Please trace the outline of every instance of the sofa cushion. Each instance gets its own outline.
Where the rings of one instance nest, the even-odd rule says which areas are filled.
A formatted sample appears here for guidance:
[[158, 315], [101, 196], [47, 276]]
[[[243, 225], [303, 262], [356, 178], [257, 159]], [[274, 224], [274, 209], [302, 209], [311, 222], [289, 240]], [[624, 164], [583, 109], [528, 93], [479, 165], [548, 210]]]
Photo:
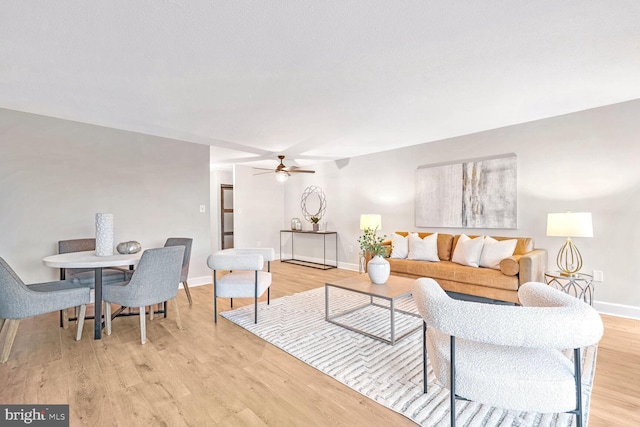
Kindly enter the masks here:
[[485, 238], [479, 265], [488, 268], [499, 269], [500, 262], [505, 258], [512, 256], [517, 243], [516, 239], [503, 240], [499, 241], [488, 236]]
[[419, 261], [403, 259], [388, 259], [392, 274], [395, 273], [413, 276], [424, 277], [443, 280], [460, 283], [514, 291], [518, 289], [518, 277], [504, 275], [498, 270], [465, 266], [449, 261], [432, 262], [426, 261]]
[[395, 233], [391, 235], [391, 252], [390, 257], [393, 258], [403, 259], [407, 258], [409, 251], [409, 241], [408, 236], [403, 236], [399, 234]]
[[484, 241], [484, 237], [482, 236], [474, 238], [473, 239], [463, 234], [459, 238], [452, 257], [452, 261], [459, 264], [474, 267], [479, 267]]
[[[437, 242], [438, 240], [438, 257], [440, 261], [451, 261], [454, 238], [452, 234], [437, 233], [438, 235]], [[418, 235], [421, 239], [422, 238], [429, 236], [434, 233], [419, 232]], [[403, 236], [407, 236], [409, 232], [400, 231], [396, 231], [396, 234]]]
[[[511, 239], [516, 239], [517, 241], [516, 247], [513, 254], [516, 255], [522, 255], [526, 254], [534, 249], [534, 239], [527, 237], [515, 237], [493, 236], [489, 236], [494, 239], [499, 241]], [[453, 241], [452, 248], [456, 248], [455, 247], [460, 236], [460, 235], [453, 236]], [[470, 235], [468, 236], [471, 238], [479, 237], [480, 236]]]
[[409, 250], [407, 258], [411, 260], [419, 260], [436, 262], [440, 261], [438, 257], [438, 249], [437, 242], [438, 232], [431, 235], [421, 238], [416, 234], [409, 234], [408, 238], [409, 244]]
[[503, 259], [500, 261], [499, 266], [500, 271], [504, 274], [508, 276], [515, 276], [519, 273], [520, 269], [519, 258], [520, 260], [521, 255], [514, 255]]

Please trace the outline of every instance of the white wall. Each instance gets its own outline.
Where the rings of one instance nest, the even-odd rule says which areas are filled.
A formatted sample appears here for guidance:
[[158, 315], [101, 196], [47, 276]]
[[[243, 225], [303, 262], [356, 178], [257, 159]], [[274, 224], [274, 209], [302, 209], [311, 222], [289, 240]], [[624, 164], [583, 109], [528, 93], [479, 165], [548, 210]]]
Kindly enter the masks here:
[[[315, 165], [316, 175], [292, 177], [286, 184], [284, 220], [287, 225], [291, 217], [300, 217], [300, 198], [305, 187], [312, 184], [321, 186], [327, 197], [327, 217], [329, 228], [339, 232], [339, 260], [342, 267], [357, 268], [359, 217], [361, 213], [380, 213], [383, 217], [383, 234], [406, 230], [533, 237], [537, 246], [549, 250], [549, 269], [555, 269], [555, 257], [563, 242], [562, 238], [546, 237], [546, 215], [551, 212], [586, 211], [593, 213], [594, 238], [574, 238], [584, 258], [583, 272], [591, 273], [594, 269], [604, 271], [604, 282], [596, 284], [595, 298], [597, 309], [640, 318], [640, 269], [635, 266], [640, 257], [640, 168], [637, 164], [640, 159], [640, 100], [436, 142], [328, 163]], [[414, 222], [415, 175], [418, 166], [495, 155], [514, 152], [518, 158], [518, 229], [512, 230], [417, 228]]]
[[279, 254], [279, 231], [283, 228], [284, 208], [284, 185], [275, 181], [273, 174], [261, 174], [255, 175], [255, 170], [250, 167], [237, 165], [234, 168], [234, 247], [241, 248], [264, 247], [273, 247], [276, 253]]
[[129, 240], [139, 241], [144, 248], [161, 247], [168, 237], [190, 237], [194, 238], [189, 278], [211, 277], [205, 260], [210, 251], [209, 215], [199, 213], [199, 205], [209, 206], [209, 147], [129, 132], [8, 110], [0, 109], [0, 247], [0, 254], [26, 283], [57, 279], [58, 271], [42, 265], [42, 257], [57, 253], [57, 240], [95, 237], [95, 212], [114, 213], [116, 243]]

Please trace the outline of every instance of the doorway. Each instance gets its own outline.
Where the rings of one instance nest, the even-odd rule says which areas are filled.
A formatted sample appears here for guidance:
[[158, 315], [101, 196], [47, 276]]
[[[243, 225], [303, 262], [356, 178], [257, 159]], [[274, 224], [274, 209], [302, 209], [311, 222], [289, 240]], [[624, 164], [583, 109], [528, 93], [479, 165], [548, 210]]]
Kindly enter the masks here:
[[220, 187], [220, 201], [221, 223], [220, 231], [221, 247], [223, 249], [234, 248], [234, 239], [233, 196], [233, 185], [221, 184]]

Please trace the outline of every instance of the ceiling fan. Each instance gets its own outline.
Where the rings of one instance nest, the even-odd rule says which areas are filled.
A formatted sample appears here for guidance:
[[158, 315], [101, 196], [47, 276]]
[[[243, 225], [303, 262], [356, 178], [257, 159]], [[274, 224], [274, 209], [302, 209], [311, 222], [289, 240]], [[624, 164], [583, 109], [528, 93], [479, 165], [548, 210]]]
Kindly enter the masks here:
[[255, 175], [266, 173], [275, 172], [275, 177], [278, 182], [284, 182], [287, 180], [291, 173], [315, 173], [315, 170], [309, 170], [301, 169], [295, 166], [288, 167], [282, 163], [285, 157], [284, 155], [278, 155], [278, 159], [280, 160], [280, 164], [274, 169], [258, 168], [254, 167], [254, 169], [259, 170], [264, 170], [269, 172], [258, 173]]

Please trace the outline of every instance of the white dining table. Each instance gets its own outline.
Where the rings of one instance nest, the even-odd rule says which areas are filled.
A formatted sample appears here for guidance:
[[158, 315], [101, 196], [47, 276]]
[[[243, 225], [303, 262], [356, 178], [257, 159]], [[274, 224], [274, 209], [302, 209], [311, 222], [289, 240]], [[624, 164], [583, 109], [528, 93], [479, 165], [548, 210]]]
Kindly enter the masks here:
[[94, 334], [94, 339], [101, 339], [102, 335], [102, 269], [109, 267], [123, 267], [135, 265], [141, 259], [142, 252], [131, 254], [116, 254], [109, 256], [97, 256], [95, 251], [84, 251], [82, 252], [71, 252], [62, 254], [47, 256], [42, 261], [45, 266], [56, 268], [73, 268], [94, 269], [95, 273]]

